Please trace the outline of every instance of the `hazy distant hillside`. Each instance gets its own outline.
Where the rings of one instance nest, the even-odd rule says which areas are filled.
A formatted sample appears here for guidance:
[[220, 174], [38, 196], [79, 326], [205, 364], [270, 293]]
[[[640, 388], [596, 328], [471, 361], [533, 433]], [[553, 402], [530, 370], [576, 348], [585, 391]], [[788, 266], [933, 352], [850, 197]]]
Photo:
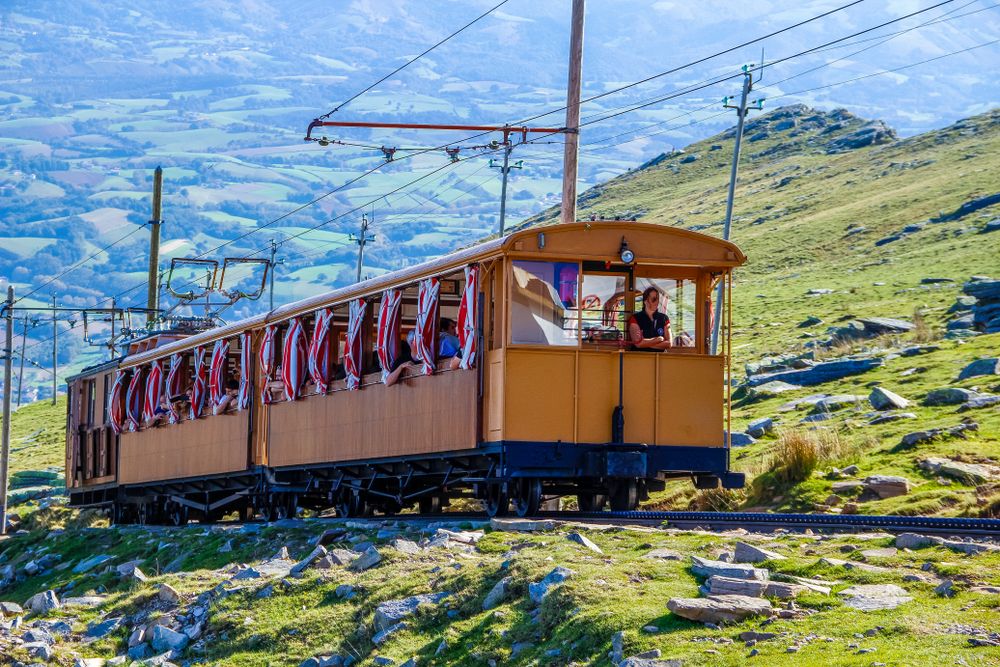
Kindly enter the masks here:
[[[411, 133], [328, 132], [331, 137], [371, 147], [303, 144], [307, 123], [491, 6], [441, 0], [422, 3], [358, 1], [333, 5], [299, 2], [161, 2], [138, 4], [85, 1], [48, 3], [8, 2], [0, 10], [0, 271], [22, 295], [81, 260], [85, 265], [34, 295], [44, 301], [53, 293], [66, 305], [94, 305], [113, 293], [126, 305], [142, 305], [152, 168], [165, 167], [163, 258], [209, 253], [214, 256], [259, 254], [271, 238], [288, 241], [281, 249], [277, 301], [288, 301], [353, 279], [354, 247], [346, 237], [359, 224], [359, 207], [373, 201], [376, 241], [367, 252], [367, 270], [377, 273], [444, 252], [490, 233], [497, 224], [499, 177], [482, 151], [462, 150], [467, 160], [452, 166], [441, 152], [396, 162], [349, 186], [348, 181], [383, 162], [378, 146], [433, 146], [459, 137]], [[562, 107], [564, 97], [569, 4], [511, 1], [492, 16], [345, 108], [337, 118], [393, 121], [506, 122]], [[705, 55], [747, 37], [748, 24], [708, 3], [696, 9], [637, 0], [588, 6], [584, 94], [591, 95]], [[581, 177], [584, 187], [612, 178], [670, 148], [722, 132], [733, 120], [714, 101], [735, 90], [723, 84], [584, 128]], [[800, 95], [825, 107], [848, 99], [852, 108], [891, 121], [905, 135], [967, 115], [996, 94], [997, 84], [974, 66], [989, 50], [939, 60], [921, 72], [935, 75], [933, 105], [921, 80], [906, 73]], [[946, 7], [895, 27], [943, 19], [815, 71], [809, 70], [873, 45], [867, 42], [783, 64], [767, 74], [760, 93], [772, 98], [972, 46], [996, 31], [992, 13]], [[508, 212], [514, 222], [557, 202], [562, 147], [556, 142], [517, 149], [524, 168], [513, 174]], [[725, 72], [760, 56], [756, 46], [585, 106], [584, 119]], [[897, 9], [873, 7], [813, 23], [766, 44], [769, 58], [787, 55], [898, 15]], [[819, 10], [782, 9], [775, 4], [749, 24], [756, 36], [793, 23]], [[74, 334], [61, 336], [61, 362], [78, 364], [101, 353]], [[47, 326], [32, 328], [27, 358], [48, 366]], [[259, 227], [340, 186], [340, 191], [265, 228]], [[244, 303], [225, 317], [237, 317], [262, 305]], [[533, 121], [559, 127], [561, 112]], [[385, 197], [421, 175], [427, 178]]]

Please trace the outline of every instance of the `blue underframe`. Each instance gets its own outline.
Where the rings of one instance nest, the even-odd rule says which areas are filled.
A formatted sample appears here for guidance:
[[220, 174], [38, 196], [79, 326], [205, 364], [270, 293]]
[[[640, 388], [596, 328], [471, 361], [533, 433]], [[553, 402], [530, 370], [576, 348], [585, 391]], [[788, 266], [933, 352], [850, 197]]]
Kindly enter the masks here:
[[585, 477], [640, 477], [653, 478], [660, 474], [687, 474], [724, 475], [728, 473], [728, 448], [721, 447], [645, 445], [641, 443], [614, 444], [531, 441], [501, 441], [482, 444], [489, 447], [498, 446], [501, 451], [504, 476]]

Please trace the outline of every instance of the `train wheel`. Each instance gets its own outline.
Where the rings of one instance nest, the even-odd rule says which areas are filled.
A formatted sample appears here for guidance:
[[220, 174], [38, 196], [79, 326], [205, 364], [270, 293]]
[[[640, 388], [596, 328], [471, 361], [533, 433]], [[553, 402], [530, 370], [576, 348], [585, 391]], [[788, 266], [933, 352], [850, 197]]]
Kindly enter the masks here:
[[298, 507], [298, 499], [297, 494], [289, 493], [279, 496], [277, 507], [277, 514], [278, 520], [292, 518], [296, 518]]
[[178, 526], [183, 526], [187, 524], [189, 511], [187, 506], [174, 502], [172, 502], [167, 505], [166, 512], [167, 519], [171, 525]]
[[608, 495], [588, 492], [582, 492], [577, 494], [578, 502], [578, 507], [581, 512], [598, 512], [603, 511], [608, 501]]
[[334, 507], [339, 518], [352, 518], [365, 516], [370, 513], [370, 507], [358, 490], [346, 489], [341, 491]]
[[522, 517], [532, 516], [538, 513], [542, 498], [542, 487], [541, 480], [536, 478], [521, 478], [513, 482], [513, 489], [511, 493], [514, 510], [517, 516]]
[[485, 493], [483, 497], [483, 506], [488, 516], [492, 517], [505, 516], [509, 511], [510, 503], [508, 495], [501, 482], [486, 484]]
[[140, 525], [148, 525], [152, 523], [153, 515], [154, 513], [152, 503], [146, 502], [138, 504], [137, 513], [137, 523]]
[[636, 479], [630, 479], [626, 480], [621, 480], [612, 486], [610, 498], [611, 511], [634, 511], [638, 506], [638, 485]]
[[434, 495], [421, 497], [418, 502], [418, 509], [421, 514], [436, 514], [442, 512], [442, 500], [440, 496]]

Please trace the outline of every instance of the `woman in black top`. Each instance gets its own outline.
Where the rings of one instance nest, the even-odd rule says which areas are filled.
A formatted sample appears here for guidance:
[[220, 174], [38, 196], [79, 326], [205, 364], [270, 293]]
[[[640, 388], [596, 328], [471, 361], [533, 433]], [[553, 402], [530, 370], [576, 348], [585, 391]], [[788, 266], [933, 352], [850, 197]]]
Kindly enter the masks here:
[[[657, 288], [650, 286], [643, 291], [643, 309], [634, 313], [630, 318], [628, 324], [629, 338], [634, 349], [645, 351], [662, 351], [672, 346], [672, 336], [670, 330], [670, 321], [666, 314], [658, 310], [659, 301], [662, 296]], [[668, 298], [663, 294], [664, 303]]]

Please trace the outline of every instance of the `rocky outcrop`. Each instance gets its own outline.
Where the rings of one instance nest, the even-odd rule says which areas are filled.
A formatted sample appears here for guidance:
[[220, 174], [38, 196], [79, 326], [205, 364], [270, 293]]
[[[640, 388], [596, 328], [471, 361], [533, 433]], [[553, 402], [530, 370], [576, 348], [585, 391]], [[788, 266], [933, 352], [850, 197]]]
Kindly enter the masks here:
[[530, 583], [528, 587], [529, 596], [534, 603], [540, 604], [549, 593], [553, 587], [562, 583], [576, 573], [573, 570], [560, 566], [555, 568], [541, 580], [537, 582]]
[[759, 616], [769, 617], [774, 614], [771, 603], [765, 599], [755, 597], [739, 595], [723, 595], [704, 598], [674, 598], [668, 601], [667, 608], [673, 613], [687, 619], [704, 623], [721, 624], [738, 622], [750, 617]]
[[873, 408], [880, 411], [896, 409], [903, 409], [909, 406], [910, 402], [906, 399], [891, 391], [882, 387], [876, 386], [872, 390], [868, 398]]
[[971, 308], [972, 328], [983, 333], [995, 333], [1000, 332], [1000, 280], [988, 278], [971, 280], [963, 285], [963, 291], [967, 295], [976, 299], [975, 303]]
[[775, 381], [779, 381], [800, 386], [811, 386], [833, 381], [841, 378], [866, 372], [882, 365], [883, 361], [875, 357], [857, 359], [845, 359], [818, 363], [808, 368], [787, 370], [753, 376], [747, 379], [747, 383], [752, 387]]
[[952, 437], [965, 437], [965, 432], [978, 431], [978, 424], [974, 422], [965, 422], [951, 427], [945, 427], [914, 432], [906, 434], [901, 438], [900, 445], [905, 448], [910, 447], [937, 439], [942, 439]]
[[905, 590], [895, 584], [873, 584], [871, 585], [856, 585], [839, 592], [838, 595], [844, 598], [844, 604], [848, 606], [865, 612], [878, 610], [893, 609], [914, 599]]
[[858, 129], [834, 139], [826, 144], [826, 153], [835, 154], [866, 147], [894, 142], [899, 138], [894, 130], [879, 119], [868, 123]]
[[919, 467], [932, 474], [951, 478], [967, 484], [977, 485], [992, 481], [1000, 478], [1000, 467], [991, 465], [960, 462], [945, 458], [930, 457], [919, 462]]
[[1000, 358], [994, 357], [979, 359], [972, 362], [965, 367], [958, 376], [959, 381], [974, 377], [992, 375], [1000, 375]]

